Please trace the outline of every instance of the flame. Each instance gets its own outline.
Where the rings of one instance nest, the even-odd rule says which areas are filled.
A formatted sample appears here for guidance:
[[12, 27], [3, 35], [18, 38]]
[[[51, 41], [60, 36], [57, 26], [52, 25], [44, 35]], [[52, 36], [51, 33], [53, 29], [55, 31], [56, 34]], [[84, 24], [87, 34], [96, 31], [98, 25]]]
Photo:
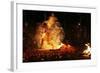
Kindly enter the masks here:
[[34, 38], [36, 43], [37, 43], [38, 48], [45, 49], [58, 49], [63, 45], [62, 41], [64, 38], [64, 33], [63, 29], [60, 25], [60, 24], [57, 20], [57, 18], [53, 15], [54, 16], [50, 16], [48, 20], [43, 22], [38, 28], [36, 31], [36, 33], [35, 38]]
[[88, 43], [84, 45], [86, 46], [86, 48], [83, 52], [83, 56], [85, 57], [89, 57], [91, 54], [91, 46], [90, 48], [89, 43]]

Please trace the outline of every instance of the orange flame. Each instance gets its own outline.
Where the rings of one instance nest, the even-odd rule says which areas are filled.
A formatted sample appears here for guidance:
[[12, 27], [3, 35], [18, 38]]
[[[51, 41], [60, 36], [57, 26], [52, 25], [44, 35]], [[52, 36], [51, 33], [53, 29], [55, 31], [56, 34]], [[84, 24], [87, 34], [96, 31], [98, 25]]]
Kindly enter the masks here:
[[35, 40], [37, 43], [38, 48], [47, 49], [58, 49], [63, 45], [62, 42], [62, 41], [64, 37], [64, 32], [62, 27], [60, 27], [60, 23], [58, 22], [56, 17], [53, 15], [54, 16], [50, 16], [48, 20], [43, 22], [38, 28], [36, 32], [35, 39]]

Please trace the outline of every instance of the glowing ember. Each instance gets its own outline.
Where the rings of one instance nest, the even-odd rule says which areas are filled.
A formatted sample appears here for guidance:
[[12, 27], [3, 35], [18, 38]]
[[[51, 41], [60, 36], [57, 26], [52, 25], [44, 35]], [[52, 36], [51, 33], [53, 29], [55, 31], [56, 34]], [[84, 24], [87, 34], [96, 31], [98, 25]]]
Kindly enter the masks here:
[[85, 57], [89, 57], [91, 54], [91, 49], [89, 45], [89, 43], [88, 43], [84, 45], [86, 46], [86, 48], [83, 52], [83, 56]]

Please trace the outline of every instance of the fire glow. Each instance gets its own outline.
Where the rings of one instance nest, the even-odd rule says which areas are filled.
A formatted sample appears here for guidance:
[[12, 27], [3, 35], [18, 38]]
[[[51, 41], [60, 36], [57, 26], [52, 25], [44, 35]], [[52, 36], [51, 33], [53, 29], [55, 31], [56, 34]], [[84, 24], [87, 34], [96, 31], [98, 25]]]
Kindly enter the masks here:
[[23, 62], [32, 62], [49, 61], [53, 61], [70, 60], [74, 60], [87, 59], [91, 59], [91, 49], [90, 44], [91, 46], [90, 35], [90, 14], [79, 13], [61, 12], [57, 12], [39, 11], [32, 11], [26, 10], [24, 11], [23, 20]]
[[47, 21], [44, 21], [37, 29], [35, 37], [35, 43], [36, 43], [38, 48], [50, 50], [48, 49], [60, 49], [64, 44], [62, 42], [64, 38], [64, 32], [62, 27], [61, 27], [59, 22], [57, 21], [58, 19], [52, 14]]

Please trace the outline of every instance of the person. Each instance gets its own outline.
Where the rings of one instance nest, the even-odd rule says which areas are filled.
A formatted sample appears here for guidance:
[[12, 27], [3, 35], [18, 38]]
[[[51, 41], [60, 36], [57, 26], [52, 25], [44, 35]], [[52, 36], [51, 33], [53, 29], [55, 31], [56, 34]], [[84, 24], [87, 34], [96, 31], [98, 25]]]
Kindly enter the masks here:
[[38, 48], [43, 49], [59, 49], [61, 46], [62, 42], [64, 38], [64, 33], [63, 29], [60, 24], [60, 23], [57, 18], [56, 16], [55, 18], [55, 16], [52, 12], [51, 16], [48, 17], [48, 20], [44, 21], [37, 27], [34, 39], [35, 43], [36, 44]]

